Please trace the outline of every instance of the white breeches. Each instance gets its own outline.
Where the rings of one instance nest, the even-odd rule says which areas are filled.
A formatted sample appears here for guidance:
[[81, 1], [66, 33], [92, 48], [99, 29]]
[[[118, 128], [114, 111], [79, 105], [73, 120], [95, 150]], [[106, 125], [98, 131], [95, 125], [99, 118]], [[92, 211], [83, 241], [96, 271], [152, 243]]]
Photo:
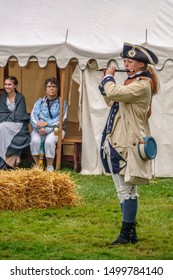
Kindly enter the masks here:
[[118, 197], [120, 201], [120, 203], [122, 203], [126, 200], [130, 199], [136, 199], [138, 197], [137, 190], [137, 186], [133, 185], [129, 183], [124, 182], [124, 176], [119, 174], [114, 174], [112, 170], [112, 167], [110, 159], [110, 154], [108, 150], [107, 155], [107, 159], [110, 171], [111, 171], [112, 178], [114, 182], [116, 189]]
[[[54, 132], [49, 133], [51, 134], [45, 135], [44, 149], [45, 151], [45, 157], [48, 158], [54, 158], [55, 156], [56, 145], [58, 141], [58, 136], [56, 136], [55, 137]], [[34, 131], [32, 131], [31, 136], [31, 145], [30, 143], [31, 153], [33, 155], [39, 155], [40, 151], [40, 148], [41, 138], [40, 134]], [[64, 130], [63, 132], [62, 130], [62, 138], [64, 138], [65, 134]]]

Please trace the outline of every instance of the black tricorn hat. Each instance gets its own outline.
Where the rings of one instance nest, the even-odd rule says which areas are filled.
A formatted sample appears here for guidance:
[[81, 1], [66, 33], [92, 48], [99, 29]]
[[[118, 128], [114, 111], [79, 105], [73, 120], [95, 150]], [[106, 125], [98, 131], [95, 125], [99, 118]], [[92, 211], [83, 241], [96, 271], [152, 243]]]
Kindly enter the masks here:
[[123, 52], [120, 53], [120, 56], [123, 58], [128, 58], [133, 59], [138, 61], [143, 62], [147, 64], [156, 65], [158, 62], [158, 57], [150, 50], [142, 46], [138, 45], [133, 45], [125, 42], [123, 48]]

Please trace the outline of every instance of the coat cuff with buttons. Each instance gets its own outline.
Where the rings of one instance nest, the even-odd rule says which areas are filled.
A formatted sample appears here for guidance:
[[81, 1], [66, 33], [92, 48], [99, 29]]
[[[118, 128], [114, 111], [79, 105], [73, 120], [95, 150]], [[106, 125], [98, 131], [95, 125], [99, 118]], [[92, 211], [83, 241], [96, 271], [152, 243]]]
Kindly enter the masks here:
[[113, 76], [109, 74], [109, 75], [104, 76], [102, 80], [101, 81], [100, 86], [99, 84], [99, 89], [102, 95], [106, 95], [105, 91], [104, 90], [104, 85], [108, 82], [114, 82], [115, 84], [115, 80]]

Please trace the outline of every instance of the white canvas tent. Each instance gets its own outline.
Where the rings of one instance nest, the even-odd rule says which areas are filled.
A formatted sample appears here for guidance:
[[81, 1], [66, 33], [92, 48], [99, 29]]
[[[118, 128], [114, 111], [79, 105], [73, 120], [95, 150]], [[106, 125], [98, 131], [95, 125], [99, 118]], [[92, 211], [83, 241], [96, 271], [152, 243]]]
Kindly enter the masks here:
[[[161, 88], [159, 94], [153, 99], [153, 113], [150, 121], [152, 132], [158, 143], [158, 154], [155, 164], [155, 172], [156, 176], [173, 176], [173, 101], [172, 97], [173, 87], [173, 23], [172, 19], [173, 9], [173, 0], [115, 0], [93, 0], [55, 0], [51, 1], [45, 0], [0, 0], [0, 67], [4, 68], [12, 57], [16, 58], [20, 67], [25, 67], [28, 63], [29, 59], [35, 57], [38, 61], [39, 67], [44, 68], [47, 64], [49, 58], [54, 57], [59, 68], [65, 68], [71, 59], [75, 58], [79, 62], [72, 77], [79, 85], [82, 130], [83, 132], [82, 173], [93, 174], [100, 174], [103, 172], [99, 156], [99, 148], [101, 133], [109, 110], [103, 100], [98, 90], [98, 84], [102, 74], [94, 70], [89, 60], [94, 59], [99, 67], [105, 66], [110, 59], [114, 58], [117, 63], [117, 67], [123, 67], [119, 54], [122, 49], [124, 41], [137, 44], [143, 44], [156, 52], [159, 58], [159, 65], [156, 67], [161, 84]], [[117, 83], [121, 83], [125, 77], [124, 74], [116, 74], [116, 79]]]

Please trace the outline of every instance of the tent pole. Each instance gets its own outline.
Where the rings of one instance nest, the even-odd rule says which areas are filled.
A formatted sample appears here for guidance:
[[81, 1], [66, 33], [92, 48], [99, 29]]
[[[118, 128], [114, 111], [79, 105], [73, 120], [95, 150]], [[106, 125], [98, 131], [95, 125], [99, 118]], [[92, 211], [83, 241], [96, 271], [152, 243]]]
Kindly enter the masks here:
[[63, 116], [64, 98], [65, 80], [65, 68], [60, 70], [60, 112], [59, 123], [58, 140], [56, 151], [56, 170], [59, 170], [61, 166], [61, 162], [62, 144], [62, 132]]
[[145, 43], [147, 43], [148, 37], [147, 38], [148, 34], [148, 30], [146, 28], [145, 33]]

